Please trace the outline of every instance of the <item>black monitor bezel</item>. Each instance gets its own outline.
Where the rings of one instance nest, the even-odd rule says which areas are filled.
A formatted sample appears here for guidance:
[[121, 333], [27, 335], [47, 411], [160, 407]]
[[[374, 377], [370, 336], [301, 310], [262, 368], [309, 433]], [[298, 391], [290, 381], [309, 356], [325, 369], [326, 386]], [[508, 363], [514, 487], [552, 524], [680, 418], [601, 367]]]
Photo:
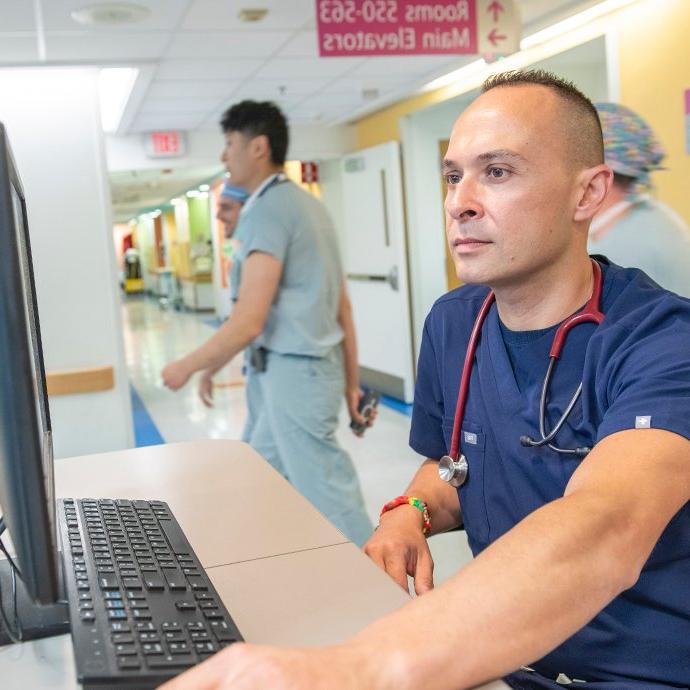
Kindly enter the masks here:
[[[0, 431], [0, 504], [5, 522], [13, 543], [23, 582], [30, 597], [40, 604], [49, 604], [58, 600], [59, 586], [54, 496], [47, 487], [52, 484], [52, 471], [47, 478], [44, 469], [46, 463], [52, 463], [51, 426], [30, 243], [25, 195], [14, 161], [4, 125], [0, 122], [0, 224], [14, 231], [0, 233], [0, 254], [3, 258], [3, 266], [0, 272], [0, 415], [8, 427]], [[22, 254], [17, 240], [18, 232], [22, 233], [25, 246], [31, 304], [35, 322], [28, 325], [23, 301]], [[35, 364], [40, 374], [37, 383], [42, 400], [35, 400], [33, 381], [31, 377], [33, 348], [26, 338], [30, 328], [34, 330], [38, 349]], [[17, 192], [22, 206], [23, 228], [16, 227], [11, 187]], [[36, 415], [37, 402], [42, 409], [46, 429], [40, 429]]]

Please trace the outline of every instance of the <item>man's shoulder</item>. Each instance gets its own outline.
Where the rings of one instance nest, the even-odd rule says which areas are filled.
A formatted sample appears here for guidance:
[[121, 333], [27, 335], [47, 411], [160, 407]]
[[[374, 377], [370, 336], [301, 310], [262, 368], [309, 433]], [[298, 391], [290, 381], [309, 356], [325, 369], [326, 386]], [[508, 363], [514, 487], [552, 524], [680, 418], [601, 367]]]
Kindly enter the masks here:
[[470, 328], [482, 304], [489, 292], [489, 287], [478, 285], [464, 285], [448, 292], [437, 299], [432, 306], [427, 316], [426, 323], [432, 330], [450, 321], [456, 329], [459, 326], [466, 326]]
[[432, 306], [430, 313], [439, 312], [444, 312], [449, 310], [466, 309], [470, 310], [475, 309], [476, 303], [480, 304], [485, 299], [489, 292], [489, 288], [481, 285], [463, 285], [446, 293], [438, 298]]
[[[679, 336], [686, 338], [690, 336], [690, 300], [689, 300], [661, 287], [642, 270], [635, 268], [623, 268], [611, 263], [606, 270], [607, 276], [603, 298], [604, 324], [613, 328], [621, 328], [631, 332], [652, 332], [656, 329], [677, 332]], [[668, 329], [672, 323], [674, 328]]]

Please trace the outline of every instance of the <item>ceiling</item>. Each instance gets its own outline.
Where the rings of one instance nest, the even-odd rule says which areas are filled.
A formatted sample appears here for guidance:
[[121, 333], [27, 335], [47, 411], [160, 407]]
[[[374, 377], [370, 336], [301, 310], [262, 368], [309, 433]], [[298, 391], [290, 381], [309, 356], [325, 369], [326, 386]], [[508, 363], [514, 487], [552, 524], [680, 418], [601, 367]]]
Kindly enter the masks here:
[[[132, 134], [154, 130], [177, 129], [191, 131], [217, 128], [221, 113], [231, 104], [245, 98], [272, 100], [280, 105], [292, 124], [330, 124], [367, 113], [415, 92], [421, 85], [476, 58], [467, 56], [438, 56], [339, 58], [318, 58], [314, 0], [129, 0], [151, 12], [137, 24], [88, 26], [77, 23], [70, 14], [86, 6], [109, 4], [99, 0], [0, 0], [0, 66], [90, 65], [107, 66], [133, 65], [142, 68], [118, 134]], [[519, 0], [525, 34], [591, 5], [598, 0]], [[178, 179], [164, 177], [140, 173], [123, 180], [113, 175], [114, 200], [135, 194], [124, 183], [134, 188], [152, 184], [172, 188]], [[244, 8], [264, 8], [269, 11], [261, 22], [245, 23], [237, 15]], [[198, 184], [205, 169], [192, 174]], [[187, 178], [177, 170], [180, 180], [182, 190]]]

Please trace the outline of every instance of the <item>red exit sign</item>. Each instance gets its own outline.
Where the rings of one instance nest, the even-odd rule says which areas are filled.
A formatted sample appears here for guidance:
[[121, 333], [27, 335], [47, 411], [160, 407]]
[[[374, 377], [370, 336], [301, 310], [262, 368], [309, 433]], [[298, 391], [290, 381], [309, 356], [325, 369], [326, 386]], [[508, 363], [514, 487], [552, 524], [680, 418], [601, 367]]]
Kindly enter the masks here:
[[152, 132], [147, 135], [146, 142], [146, 151], [148, 156], [154, 158], [178, 157], [186, 154], [186, 140], [185, 133], [180, 131], [162, 131], [160, 132]]

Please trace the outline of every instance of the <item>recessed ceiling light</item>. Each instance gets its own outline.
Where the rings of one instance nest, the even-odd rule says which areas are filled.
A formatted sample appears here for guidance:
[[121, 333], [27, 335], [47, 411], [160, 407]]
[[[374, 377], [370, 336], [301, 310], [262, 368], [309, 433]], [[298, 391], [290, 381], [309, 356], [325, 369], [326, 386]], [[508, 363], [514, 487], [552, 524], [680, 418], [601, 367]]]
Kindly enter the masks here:
[[246, 22], [256, 22], [264, 19], [268, 12], [268, 9], [264, 8], [244, 8], [239, 11], [238, 16], [241, 21]]
[[137, 23], [142, 21], [149, 17], [151, 13], [150, 9], [143, 6], [130, 3], [121, 3], [107, 3], [87, 6], [83, 8], [71, 12], [72, 19], [81, 24], [88, 25], [106, 25], [113, 26]]

